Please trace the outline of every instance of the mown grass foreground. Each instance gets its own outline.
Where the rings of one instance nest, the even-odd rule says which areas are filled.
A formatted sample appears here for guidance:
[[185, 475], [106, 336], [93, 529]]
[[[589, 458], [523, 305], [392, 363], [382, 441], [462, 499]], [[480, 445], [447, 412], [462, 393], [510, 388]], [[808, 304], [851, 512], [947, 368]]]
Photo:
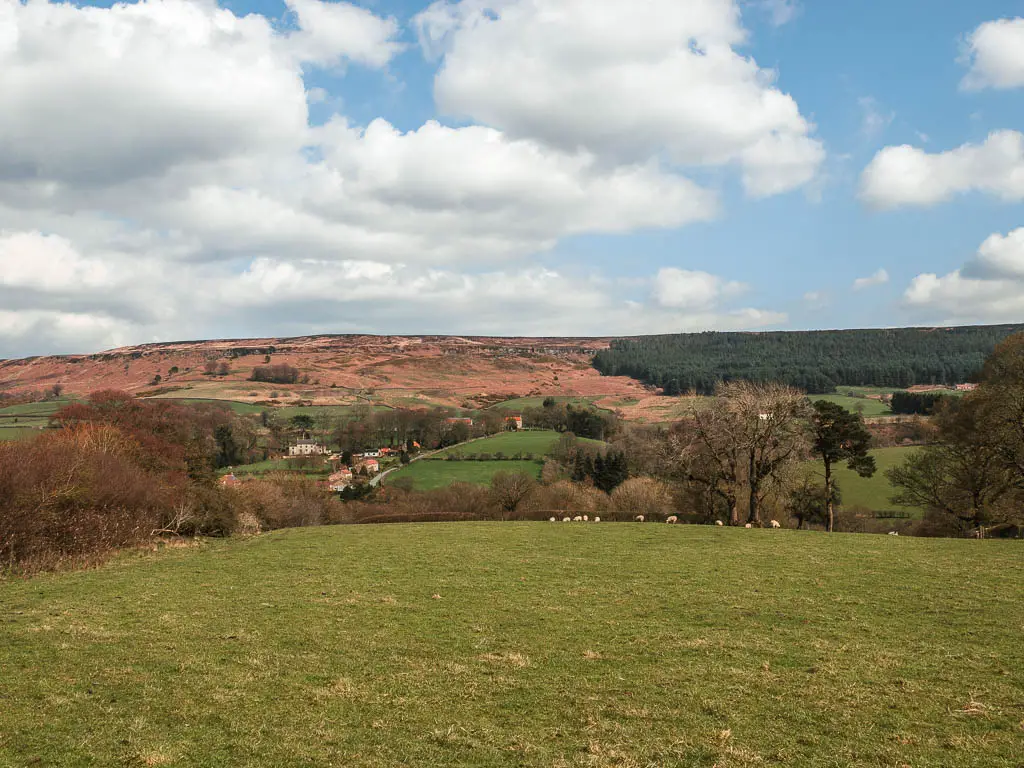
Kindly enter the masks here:
[[0, 765], [339, 766], [1019, 766], [1024, 755], [1024, 553], [1019, 544], [638, 524], [484, 523], [347, 527], [296, 530], [122, 559], [97, 570], [0, 583]]

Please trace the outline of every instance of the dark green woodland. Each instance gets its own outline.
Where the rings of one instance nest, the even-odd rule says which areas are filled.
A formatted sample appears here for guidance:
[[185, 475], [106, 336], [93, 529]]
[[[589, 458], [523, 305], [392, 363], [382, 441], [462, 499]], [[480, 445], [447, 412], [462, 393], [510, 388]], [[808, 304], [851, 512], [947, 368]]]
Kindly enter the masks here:
[[832, 392], [838, 385], [904, 388], [920, 384], [952, 384], [970, 381], [980, 370], [987, 356], [1002, 339], [1024, 329], [1022, 324], [947, 328], [920, 328], [794, 332], [728, 333], [715, 332], [665, 335], [613, 340], [610, 349], [599, 352], [592, 361], [596, 369], [607, 376], [628, 376], [664, 389], [665, 395], [712, 393], [719, 381], [740, 380], [787, 383], [813, 394]]

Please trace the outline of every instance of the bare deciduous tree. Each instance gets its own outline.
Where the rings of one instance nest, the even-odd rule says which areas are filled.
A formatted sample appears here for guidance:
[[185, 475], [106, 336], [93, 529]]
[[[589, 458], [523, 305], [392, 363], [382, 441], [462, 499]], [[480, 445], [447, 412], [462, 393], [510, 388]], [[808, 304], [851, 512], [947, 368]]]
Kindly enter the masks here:
[[786, 469], [805, 455], [807, 442], [805, 425], [809, 407], [803, 393], [789, 386], [769, 383], [730, 382], [719, 385], [714, 399], [693, 406], [691, 428], [685, 438], [675, 440], [677, 454], [683, 462], [685, 476], [690, 481], [703, 486], [723, 500], [729, 508], [730, 524], [739, 524], [739, 501], [745, 488], [747, 493], [748, 523], [760, 524], [760, 507], [768, 491], [784, 477]]
[[491, 481], [491, 493], [495, 503], [502, 511], [502, 520], [513, 514], [534, 488], [536, 484], [535, 480], [527, 474], [521, 472], [511, 473], [502, 471], [495, 474]]

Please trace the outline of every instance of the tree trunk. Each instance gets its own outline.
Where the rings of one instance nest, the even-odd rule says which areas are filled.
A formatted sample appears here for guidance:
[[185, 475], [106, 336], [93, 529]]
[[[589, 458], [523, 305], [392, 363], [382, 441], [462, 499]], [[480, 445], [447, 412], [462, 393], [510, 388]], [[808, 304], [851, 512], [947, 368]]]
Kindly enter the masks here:
[[738, 502], [735, 498], [730, 501], [730, 526], [738, 526], [740, 521], [739, 518], [739, 513]]
[[827, 521], [827, 532], [833, 532], [834, 524], [833, 484], [831, 465], [831, 461], [826, 458], [824, 462], [825, 468], [826, 513]]
[[748, 484], [749, 488], [748, 517], [748, 522], [756, 525], [760, 525], [759, 512], [759, 502], [758, 497], [759, 481], [755, 475], [755, 456], [752, 450], [750, 454], [749, 467]]

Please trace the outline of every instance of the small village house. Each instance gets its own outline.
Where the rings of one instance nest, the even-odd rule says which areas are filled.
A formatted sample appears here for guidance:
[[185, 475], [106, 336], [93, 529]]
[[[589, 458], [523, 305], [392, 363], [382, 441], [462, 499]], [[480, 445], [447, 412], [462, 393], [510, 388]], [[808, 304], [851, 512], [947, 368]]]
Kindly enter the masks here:
[[523, 419], [522, 415], [508, 415], [505, 420], [505, 429], [511, 431], [523, 430]]
[[344, 490], [353, 484], [353, 473], [350, 468], [345, 468], [330, 475], [328, 479], [328, 484], [331, 491], [339, 492]]
[[220, 478], [219, 482], [222, 487], [236, 487], [241, 485], [241, 481], [232, 473], [225, 475]]
[[373, 458], [364, 458], [357, 463], [355, 468], [360, 471], [365, 468], [368, 474], [377, 474], [379, 471], [379, 462]]

